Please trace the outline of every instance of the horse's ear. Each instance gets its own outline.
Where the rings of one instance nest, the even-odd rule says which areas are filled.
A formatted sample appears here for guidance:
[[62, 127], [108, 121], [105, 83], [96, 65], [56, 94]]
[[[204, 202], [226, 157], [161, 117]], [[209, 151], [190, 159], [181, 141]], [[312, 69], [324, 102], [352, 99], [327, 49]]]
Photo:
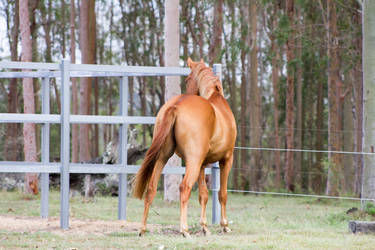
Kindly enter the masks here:
[[221, 86], [217, 85], [215, 85], [216, 89], [219, 93], [223, 94], [223, 91]]
[[192, 68], [193, 64], [193, 62], [191, 58], [190, 57], [187, 59], [187, 63], [188, 67]]

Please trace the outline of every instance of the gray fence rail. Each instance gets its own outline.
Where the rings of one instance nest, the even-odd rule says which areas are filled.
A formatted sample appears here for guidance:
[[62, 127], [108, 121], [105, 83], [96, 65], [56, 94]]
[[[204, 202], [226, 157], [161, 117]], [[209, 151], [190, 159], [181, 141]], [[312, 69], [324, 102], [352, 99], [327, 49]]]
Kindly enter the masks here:
[[[174, 67], [156, 67], [134, 66], [104, 65], [70, 64], [69, 60], [64, 59], [59, 63], [45, 63], [0, 61], [0, 70], [9, 69], [20, 69], [26, 71], [18, 72], [6, 71], [0, 72], [0, 78], [42, 78], [41, 94], [42, 104], [42, 114], [20, 114], [0, 113], [0, 123], [42, 123], [41, 152], [41, 162], [22, 162], [0, 161], [0, 172], [28, 173], [32, 172], [41, 174], [41, 217], [47, 218], [49, 213], [49, 173], [60, 173], [60, 226], [64, 229], [69, 229], [69, 173], [113, 173], [119, 175], [118, 220], [126, 220], [127, 174], [133, 174], [137, 172], [140, 166], [132, 165], [127, 165], [127, 130], [128, 124], [154, 124], [156, 117], [134, 116], [128, 116], [128, 76], [187, 76], [190, 72], [190, 68]], [[111, 165], [95, 164], [76, 164], [70, 162], [70, 124], [81, 124], [120, 124], [119, 143], [119, 157], [118, 164]], [[71, 77], [120, 77], [120, 101], [119, 114], [115, 116], [74, 115], [70, 114], [70, 81]], [[220, 205], [218, 201], [219, 179], [219, 168], [217, 163], [210, 169], [206, 169], [206, 174], [212, 174], [212, 223], [218, 224], [220, 219]], [[49, 163], [50, 136], [50, 124], [61, 124], [61, 132], [60, 163]], [[49, 104], [50, 100], [50, 78], [60, 78], [61, 86], [61, 114], [50, 114]], [[165, 167], [162, 174], [185, 174], [185, 167]], [[221, 64], [215, 64], [213, 68], [215, 73], [221, 78]]]

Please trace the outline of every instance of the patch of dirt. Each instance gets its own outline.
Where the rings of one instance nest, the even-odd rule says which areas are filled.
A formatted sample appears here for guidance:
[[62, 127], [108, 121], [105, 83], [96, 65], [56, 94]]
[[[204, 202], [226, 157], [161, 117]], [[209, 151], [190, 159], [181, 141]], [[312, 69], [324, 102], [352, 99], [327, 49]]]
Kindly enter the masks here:
[[[60, 228], [60, 219], [57, 217], [50, 217], [47, 219], [37, 217], [33, 217], [9, 215], [0, 215], [0, 230], [4, 230], [12, 232], [26, 232], [30, 233], [41, 232], [50, 232], [56, 234], [63, 235], [67, 234], [80, 235], [92, 234], [99, 235], [104, 235], [121, 232], [130, 232], [137, 233], [142, 225], [137, 222], [121, 221], [117, 220], [111, 221], [96, 220], [84, 219], [70, 218], [69, 223], [69, 230], [64, 230]], [[148, 231], [153, 232], [160, 232], [163, 226], [157, 225], [148, 224], [147, 227]]]

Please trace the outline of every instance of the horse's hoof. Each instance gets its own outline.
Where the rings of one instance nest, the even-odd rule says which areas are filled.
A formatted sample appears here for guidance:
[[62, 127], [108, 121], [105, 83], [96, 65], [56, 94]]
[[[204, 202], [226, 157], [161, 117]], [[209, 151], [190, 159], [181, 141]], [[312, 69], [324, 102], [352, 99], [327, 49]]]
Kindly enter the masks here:
[[202, 227], [202, 231], [205, 237], [206, 236], [210, 236], [211, 234], [211, 233], [208, 229], [207, 227]]
[[146, 231], [147, 230], [141, 230], [139, 233], [139, 237], [143, 237]]
[[184, 231], [182, 232], [181, 232], [184, 238], [191, 238], [191, 235], [188, 233], [190, 232]]
[[224, 226], [223, 228], [223, 232], [226, 233], [232, 232], [231, 231], [231, 230], [228, 226]]

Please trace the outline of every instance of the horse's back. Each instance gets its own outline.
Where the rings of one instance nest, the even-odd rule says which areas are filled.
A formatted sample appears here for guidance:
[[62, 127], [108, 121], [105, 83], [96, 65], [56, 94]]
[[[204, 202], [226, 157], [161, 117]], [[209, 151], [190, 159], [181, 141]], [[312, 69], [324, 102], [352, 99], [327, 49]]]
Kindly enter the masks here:
[[181, 94], [173, 97], [164, 104], [161, 108], [157, 115], [157, 121], [162, 119], [166, 110], [171, 107], [176, 108], [179, 116], [189, 116], [193, 119], [203, 119], [198, 116], [210, 115], [214, 114], [213, 108], [207, 99], [196, 95]]

